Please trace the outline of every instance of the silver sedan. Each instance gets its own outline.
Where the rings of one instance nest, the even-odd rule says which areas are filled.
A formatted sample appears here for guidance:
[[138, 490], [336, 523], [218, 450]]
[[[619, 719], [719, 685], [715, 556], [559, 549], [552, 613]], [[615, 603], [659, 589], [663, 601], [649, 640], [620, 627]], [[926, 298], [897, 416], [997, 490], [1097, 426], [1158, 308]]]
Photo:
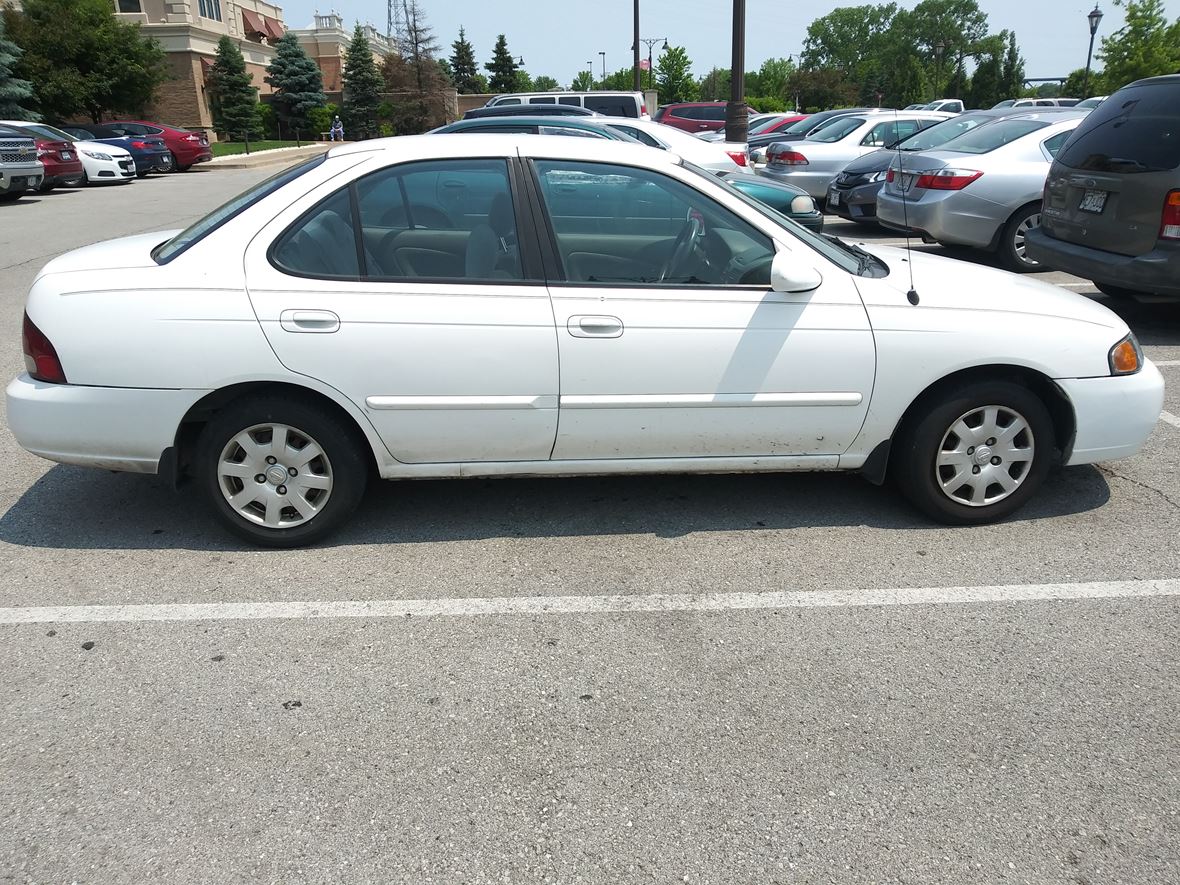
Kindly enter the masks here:
[[940, 150], [899, 156], [892, 163], [877, 203], [877, 219], [883, 226], [921, 236], [924, 241], [969, 246], [998, 253], [1002, 263], [1011, 270], [1022, 272], [1041, 269], [1041, 265], [1025, 253], [1025, 234], [1040, 223], [1042, 193], [1051, 161], [1087, 112], [1058, 111], [1050, 114], [1031, 113], [1001, 119], [978, 127], [946, 143]]

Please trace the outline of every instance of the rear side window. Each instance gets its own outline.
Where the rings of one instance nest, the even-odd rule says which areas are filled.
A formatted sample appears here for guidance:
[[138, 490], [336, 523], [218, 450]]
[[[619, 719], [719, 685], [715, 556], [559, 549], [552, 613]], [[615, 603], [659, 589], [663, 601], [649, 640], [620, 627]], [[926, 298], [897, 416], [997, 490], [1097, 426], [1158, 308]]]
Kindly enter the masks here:
[[722, 121], [725, 119], [726, 109], [724, 105], [705, 108], [703, 118], [712, 121]]
[[638, 112], [634, 100], [620, 96], [586, 96], [583, 103], [587, 109], [610, 116], [631, 117], [638, 117]]
[[558, 104], [574, 106], [582, 106], [581, 98], [577, 96], [564, 96], [558, 98], [557, 102]]
[[1180, 89], [1172, 83], [1128, 88], [1104, 101], [1086, 117], [1057, 158], [1067, 167], [1097, 172], [1132, 173], [1167, 171], [1180, 167]]
[[632, 126], [618, 125], [612, 124], [610, 127], [639, 141], [648, 146], [663, 150], [668, 149], [648, 133]]
[[948, 142], [939, 149], [944, 150], [972, 154], [983, 154], [992, 151], [1033, 132], [1048, 127], [1048, 122], [1029, 120], [1008, 120], [1002, 119], [993, 123], [981, 126]]
[[555, 97], [533, 97], [528, 100], [528, 104], [555, 104]]

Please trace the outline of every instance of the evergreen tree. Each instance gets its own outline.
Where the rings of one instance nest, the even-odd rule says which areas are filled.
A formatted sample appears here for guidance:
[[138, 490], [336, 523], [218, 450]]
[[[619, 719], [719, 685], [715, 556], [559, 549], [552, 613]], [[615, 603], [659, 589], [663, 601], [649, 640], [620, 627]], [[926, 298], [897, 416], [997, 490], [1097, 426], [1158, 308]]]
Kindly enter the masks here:
[[697, 93], [697, 85], [691, 74], [691, 63], [683, 46], [669, 46], [660, 53], [657, 65], [656, 84], [661, 104], [695, 100]]
[[1025, 74], [1024, 61], [1018, 49], [1016, 41], [1016, 36], [1014, 32], [1008, 34], [1008, 48], [1003, 62], [998, 90], [1001, 100], [1018, 97], [1023, 92]]
[[14, 75], [35, 85], [40, 112], [50, 119], [70, 119], [84, 114], [96, 123], [113, 111], [139, 114], [151, 103], [158, 87], [171, 76], [166, 54], [157, 42], [142, 35], [139, 25], [117, 20], [110, 0], [24, 0], [20, 12], [7, 5], [3, 12], [9, 38], [24, 51], [15, 66]]
[[250, 75], [246, 70], [244, 58], [236, 43], [227, 35], [223, 35], [218, 42], [216, 57], [210, 76], [214, 124], [216, 130], [226, 134], [230, 140], [239, 140], [247, 137], [256, 138], [260, 136], [262, 127], [258, 111], [257, 94]]
[[714, 67], [700, 81], [698, 87], [699, 101], [713, 101], [728, 100], [730, 92], [731, 76], [729, 69], [721, 69]]
[[484, 65], [485, 69], [491, 74], [489, 86], [492, 92], [498, 93], [511, 92], [516, 90], [518, 66], [508, 50], [505, 35], [500, 33], [494, 48], [492, 60]]
[[421, 9], [417, 0], [402, 0], [404, 25], [403, 56], [414, 72], [418, 92], [427, 92], [441, 87], [438, 68], [434, 57], [438, 50], [438, 44], [432, 29], [426, 23], [425, 15]]
[[465, 30], [461, 27], [458, 39], [453, 42], [450, 64], [456, 89], [460, 94], [476, 94], [480, 92], [479, 74], [474, 54], [474, 46], [466, 39]]
[[315, 109], [324, 106], [327, 102], [323, 89], [321, 70], [300, 45], [294, 33], [288, 31], [275, 43], [276, 55], [267, 69], [266, 82], [275, 88], [273, 104], [280, 121], [290, 129], [308, 133], [311, 129], [310, 113]]
[[39, 115], [28, 109], [33, 103], [34, 93], [31, 82], [13, 76], [13, 69], [23, 53], [18, 46], [6, 38], [3, 19], [0, 17], [0, 119], [13, 119], [34, 122], [40, 119]]
[[350, 138], [361, 140], [379, 135], [378, 111], [382, 79], [373, 58], [371, 47], [361, 26], [357, 24], [351, 41], [345, 53], [345, 69], [342, 76], [344, 97], [343, 106], [346, 128]]

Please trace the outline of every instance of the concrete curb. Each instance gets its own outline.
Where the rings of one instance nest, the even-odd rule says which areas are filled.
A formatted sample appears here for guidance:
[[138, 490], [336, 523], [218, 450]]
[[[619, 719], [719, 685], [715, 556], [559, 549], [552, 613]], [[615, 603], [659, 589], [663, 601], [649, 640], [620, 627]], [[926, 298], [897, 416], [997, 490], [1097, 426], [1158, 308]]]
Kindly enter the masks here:
[[294, 163], [323, 153], [333, 146], [331, 143], [312, 143], [301, 147], [272, 149], [248, 154], [240, 154], [217, 158], [204, 165], [211, 168], [222, 169], [249, 169], [273, 165]]

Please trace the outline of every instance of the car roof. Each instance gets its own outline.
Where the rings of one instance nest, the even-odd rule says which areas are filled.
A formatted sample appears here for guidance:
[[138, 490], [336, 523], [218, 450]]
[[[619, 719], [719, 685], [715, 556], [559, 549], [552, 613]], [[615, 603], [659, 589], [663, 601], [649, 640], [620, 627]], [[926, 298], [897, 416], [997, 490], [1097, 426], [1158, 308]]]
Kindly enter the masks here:
[[538, 115], [555, 116], [582, 117], [599, 117], [606, 116], [578, 105], [560, 104], [537, 104], [525, 102], [520, 104], [503, 104], [492, 106], [483, 106], [467, 110], [464, 114], [464, 119], [470, 119], [505, 116], [511, 116], [521, 113], [520, 109], [524, 107], [537, 108], [547, 108], [552, 110], [537, 111]]
[[[613, 118], [601, 116], [591, 119], [580, 117], [565, 118], [557, 115], [548, 116], [521, 114], [516, 116], [479, 117], [455, 121], [431, 132], [435, 134], [448, 134], [442, 131], [453, 127], [470, 128], [477, 126], [516, 125], [531, 125], [553, 127], [563, 127], [591, 132], [602, 132], [612, 125], [613, 120], [621, 120], [627, 118]], [[631, 138], [623, 133], [612, 131], [610, 137]], [[628, 119], [627, 122], [637, 122]]]

